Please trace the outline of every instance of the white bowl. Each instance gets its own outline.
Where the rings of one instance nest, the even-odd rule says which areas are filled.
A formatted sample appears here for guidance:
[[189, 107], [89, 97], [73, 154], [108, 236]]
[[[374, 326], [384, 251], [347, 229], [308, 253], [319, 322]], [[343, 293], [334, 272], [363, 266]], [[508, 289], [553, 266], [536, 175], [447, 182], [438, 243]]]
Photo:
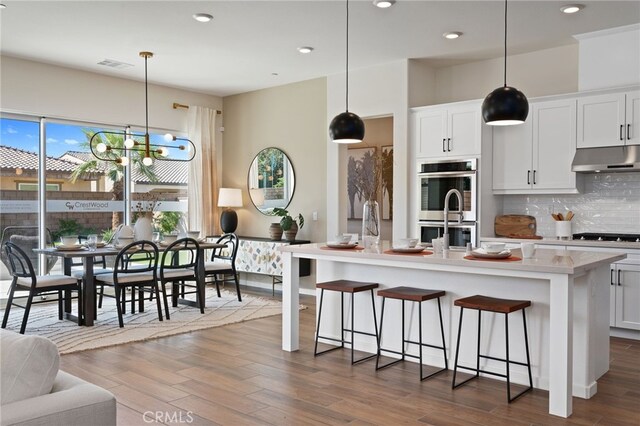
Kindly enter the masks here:
[[488, 253], [489, 253], [493, 254], [502, 252], [505, 249], [506, 245], [505, 243], [492, 242], [490, 243], [484, 243], [482, 244], [482, 248]]
[[402, 238], [404, 239], [400, 239], [400, 245], [401, 247], [412, 248], [416, 247], [417, 244], [419, 240], [418, 238]]
[[334, 241], [339, 244], [342, 243], [342, 244], [346, 244], [350, 242], [351, 240], [351, 235], [347, 234], [346, 235], [338, 234], [337, 236], [336, 234]]
[[117, 241], [119, 242], [117, 243], [119, 247], [123, 247], [128, 245], [134, 242], [134, 238], [132, 237], [119, 237]]
[[163, 242], [166, 244], [170, 244], [176, 241], [178, 236], [176, 235], [178, 234], [165, 234], [163, 237]]
[[77, 244], [78, 242], [78, 236], [61, 236], [60, 239], [63, 245], [67, 246], [71, 246]]

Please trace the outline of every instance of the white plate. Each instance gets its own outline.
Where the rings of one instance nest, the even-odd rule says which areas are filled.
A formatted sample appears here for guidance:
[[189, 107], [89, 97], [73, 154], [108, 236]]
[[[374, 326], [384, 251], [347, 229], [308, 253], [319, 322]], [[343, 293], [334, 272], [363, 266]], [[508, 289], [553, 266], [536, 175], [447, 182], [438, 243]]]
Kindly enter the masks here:
[[425, 248], [421, 246], [417, 247], [411, 247], [413, 248], [405, 247], [393, 247], [392, 250], [393, 252], [402, 253], [419, 253], [425, 250]]
[[512, 255], [510, 250], [507, 249], [502, 251], [498, 253], [487, 253], [486, 250], [482, 249], [483, 248], [480, 248], [476, 249], [471, 252], [472, 256], [480, 258], [502, 259], [510, 257]]
[[61, 244], [56, 247], [57, 250], [66, 251], [80, 250], [81, 249], [84, 247], [82, 244], [78, 244], [66, 245]]
[[330, 242], [326, 243], [326, 246], [330, 248], [347, 249], [349, 249], [357, 247], [357, 243], [328, 243]]

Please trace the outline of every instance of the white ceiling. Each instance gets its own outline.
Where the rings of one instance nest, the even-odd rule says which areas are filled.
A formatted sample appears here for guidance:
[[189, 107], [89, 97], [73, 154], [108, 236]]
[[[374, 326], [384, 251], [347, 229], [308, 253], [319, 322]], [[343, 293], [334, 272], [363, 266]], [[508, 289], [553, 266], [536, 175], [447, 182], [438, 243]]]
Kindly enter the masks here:
[[[156, 54], [149, 62], [149, 82], [221, 96], [245, 92], [345, 72], [345, 1], [149, 1], [24, 1], [0, 0], [8, 8], [0, 10], [0, 48], [1, 54], [130, 79], [144, 80], [144, 61], [137, 54], [145, 49]], [[350, 0], [350, 69], [361, 68], [408, 58], [423, 58], [436, 66], [440, 66], [502, 56], [503, 44], [503, 1], [439, 1], [399, 0], [390, 10], [374, 7], [371, 0]], [[578, 14], [567, 15], [560, 12], [560, 6], [574, 1], [539, 0], [535, 1], [511, 0], [509, 4], [509, 53], [514, 54], [574, 43], [573, 35], [640, 22], [640, 1], [580, 1], [587, 7]], [[118, 70], [96, 64], [105, 59], [121, 61], [135, 66]], [[215, 16], [210, 23], [199, 23], [191, 17], [199, 11]], [[449, 41], [441, 37], [445, 31], [460, 31], [465, 34], [457, 40]], [[302, 45], [316, 48], [311, 54], [302, 55], [295, 49]]]

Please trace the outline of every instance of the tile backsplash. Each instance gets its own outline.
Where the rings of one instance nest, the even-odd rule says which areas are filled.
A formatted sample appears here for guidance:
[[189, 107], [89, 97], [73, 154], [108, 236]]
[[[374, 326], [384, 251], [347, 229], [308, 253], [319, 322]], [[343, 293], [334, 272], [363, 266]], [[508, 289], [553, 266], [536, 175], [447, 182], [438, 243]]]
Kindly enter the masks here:
[[574, 212], [575, 216], [572, 221], [572, 233], [591, 232], [607, 232], [640, 234], [640, 172], [626, 172], [622, 173], [596, 173], [584, 175], [584, 189], [581, 194], [559, 195], [504, 195], [503, 200], [503, 214], [527, 214], [535, 217], [537, 222], [538, 235], [549, 237], [555, 237], [555, 222], [551, 216], [551, 212], [564, 214], [570, 210]]

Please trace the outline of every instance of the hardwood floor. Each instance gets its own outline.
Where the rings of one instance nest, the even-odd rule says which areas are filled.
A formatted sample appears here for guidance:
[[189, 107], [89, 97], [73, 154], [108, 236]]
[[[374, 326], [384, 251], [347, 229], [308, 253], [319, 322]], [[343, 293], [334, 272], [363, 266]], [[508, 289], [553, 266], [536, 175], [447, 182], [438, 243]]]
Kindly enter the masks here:
[[[417, 365], [407, 362], [376, 373], [373, 360], [353, 367], [349, 362], [349, 351], [337, 351], [315, 358], [313, 354], [313, 338], [315, 314], [315, 299], [304, 295], [300, 300], [310, 308], [301, 312], [301, 351], [290, 353], [281, 350], [281, 317], [277, 316], [159, 339], [61, 356], [61, 369], [108, 389], [118, 397], [118, 425], [179, 424], [208, 425], [254, 425], [259, 424], [294, 425], [340, 424], [363, 425], [369, 424], [388, 425], [406, 424], [453, 425], [640, 425], [640, 341], [611, 338], [611, 370], [598, 381], [598, 394], [590, 400], [574, 398], [574, 414], [568, 420], [548, 415], [548, 395], [546, 391], [535, 390], [511, 404], [506, 404], [505, 382], [481, 378], [453, 391], [451, 387], [451, 371], [421, 382], [417, 378]], [[270, 297], [270, 292], [255, 291], [259, 296]]]

